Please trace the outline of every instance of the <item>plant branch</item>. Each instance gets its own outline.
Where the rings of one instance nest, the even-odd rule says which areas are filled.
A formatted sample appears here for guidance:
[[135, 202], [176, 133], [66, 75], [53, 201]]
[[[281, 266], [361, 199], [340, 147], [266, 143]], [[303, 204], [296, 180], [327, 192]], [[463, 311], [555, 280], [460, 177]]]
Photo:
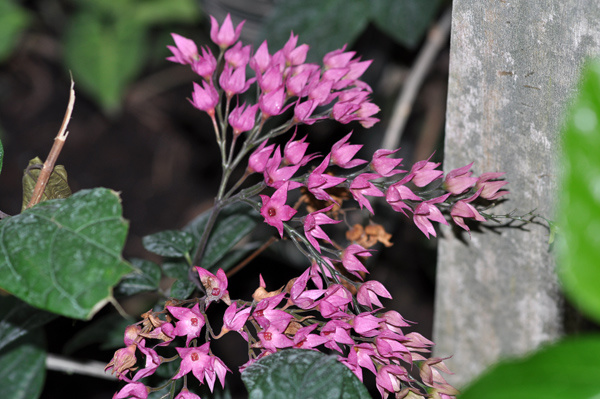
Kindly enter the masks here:
[[77, 361], [61, 356], [53, 354], [48, 354], [46, 360], [46, 366], [48, 370], [61, 371], [70, 374], [78, 374], [116, 381], [117, 379], [114, 375], [105, 373], [104, 369], [106, 365], [105, 363], [90, 360], [86, 361]]
[[69, 101], [61, 127], [55, 139], [54, 143], [38, 177], [32, 196], [26, 208], [27, 209], [32, 207], [40, 202], [57, 159], [63, 147], [69, 132], [66, 131], [72, 112], [75, 100], [74, 83], [73, 79], [71, 77], [70, 96]]
[[451, 23], [451, 9], [447, 9], [440, 19], [431, 29], [427, 37], [426, 42], [419, 54], [415, 63], [409, 74], [396, 102], [391, 120], [386, 130], [382, 143], [381, 148], [392, 150], [399, 146], [402, 134], [407, 120], [409, 116], [417, 93], [436, 56], [442, 47], [446, 42], [450, 31]]

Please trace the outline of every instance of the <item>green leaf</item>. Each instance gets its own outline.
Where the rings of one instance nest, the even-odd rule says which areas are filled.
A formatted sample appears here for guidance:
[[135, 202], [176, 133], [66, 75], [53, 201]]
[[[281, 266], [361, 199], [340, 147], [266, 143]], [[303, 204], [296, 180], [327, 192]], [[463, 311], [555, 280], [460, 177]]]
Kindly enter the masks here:
[[83, 190], [66, 199], [50, 200], [40, 204], [18, 215], [0, 220], [0, 287], [34, 306], [69, 317], [89, 320], [112, 296], [112, 287], [132, 268], [122, 259], [121, 255], [127, 232], [127, 223], [121, 216], [122, 210], [118, 194], [110, 189], [98, 188], [90, 190]]
[[242, 379], [249, 393], [249, 398], [274, 399], [285, 399], [289, 398], [302, 399], [323, 398], [364, 399], [371, 398], [362, 382], [345, 366], [337, 360], [335, 355], [327, 355], [311, 350], [291, 349], [277, 352], [262, 359], [249, 366], [242, 374]]
[[[68, 184], [68, 179], [66, 170], [63, 165], [55, 165], [42, 195], [41, 202], [51, 199], [56, 199], [67, 198], [73, 194]], [[22, 182], [23, 186], [23, 195], [22, 210], [25, 210], [33, 194], [33, 192], [43, 166], [43, 163], [39, 157], [37, 157], [29, 161], [28, 167], [25, 169]]]
[[366, 27], [369, 21], [371, 2], [367, 0], [288, 0], [276, 2], [273, 12], [265, 23], [261, 37], [268, 40], [269, 49], [277, 49], [282, 47], [290, 37], [290, 31], [299, 36], [298, 44], [305, 43], [309, 45], [310, 49], [306, 60], [313, 62], [319, 62], [325, 54], [341, 47], [345, 44], [351, 45]]
[[181, 279], [187, 279], [189, 271], [190, 266], [188, 262], [182, 258], [166, 258], [162, 265], [162, 269], [165, 275], [172, 278]]
[[34, 330], [19, 339], [8, 346], [0, 350], [0, 384], [2, 395], [2, 399], [34, 399], [39, 397], [43, 387], [45, 376], [45, 366], [46, 356], [43, 332], [40, 330]]
[[196, 287], [195, 284], [187, 279], [177, 279], [172, 285], [170, 291], [170, 297], [182, 300], [189, 298]]
[[161, 277], [161, 268], [155, 263], [147, 260], [137, 259], [131, 259], [130, 263], [134, 266], [135, 270], [125, 276], [115, 288], [115, 295], [128, 296], [134, 295], [143, 292], [154, 291], [158, 290]]
[[[260, 220], [260, 215], [253, 209], [247, 205], [242, 203], [235, 203], [221, 210], [221, 211], [214, 226], [206, 247], [205, 253], [200, 266], [206, 269], [210, 269], [212, 267], [243, 238], [251, 232]], [[183, 229], [195, 236], [195, 243], [198, 243], [207, 223], [211, 210], [209, 210], [196, 218]]]
[[194, 236], [191, 234], [186, 232], [173, 230], [167, 230], [143, 237], [142, 241], [145, 249], [156, 254], [167, 257], [187, 257], [194, 246]]
[[99, 349], [104, 350], [113, 349], [123, 347], [124, 343], [124, 332], [126, 327], [134, 323], [134, 321], [125, 319], [120, 314], [110, 314], [89, 323], [84, 328], [79, 331], [67, 341], [63, 348], [63, 353], [68, 356], [81, 349], [91, 345], [96, 345]]
[[104, 18], [89, 12], [81, 12], [69, 20], [64, 39], [65, 65], [73, 71], [74, 80], [108, 112], [113, 113], [117, 111], [123, 99], [126, 88], [138, 75], [145, 63], [147, 27], [125, 18]]
[[[21, 7], [13, 1], [8, 0], [0, 1], [0, 63], [6, 60], [10, 55], [16, 46], [20, 35], [28, 26], [31, 20], [31, 16], [26, 9]], [[1, 144], [0, 146], [0, 171], [2, 157]]]
[[458, 399], [540, 399], [553, 398], [588, 399], [598, 397], [600, 393], [600, 361], [600, 337], [596, 336], [571, 338], [544, 348], [530, 356], [521, 359], [505, 361], [493, 367], [471, 385], [465, 389]]
[[435, 17], [442, 0], [371, 0], [371, 13], [377, 27], [403, 45], [409, 48], [414, 48], [422, 39], [425, 33]]
[[56, 318], [57, 315], [37, 309], [12, 296], [0, 296], [0, 350], [15, 340]]
[[557, 235], [557, 244], [559, 251], [558, 271], [568, 297], [585, 313], [600, 322], [600, 292], [599, 288], [600, 276], [600, 138], [600, 60], [586, 65], [579, 88], [579, 93], [572, 106], [563, 133], [563, 171], [558, 214], [558, 225], [561, 233]]

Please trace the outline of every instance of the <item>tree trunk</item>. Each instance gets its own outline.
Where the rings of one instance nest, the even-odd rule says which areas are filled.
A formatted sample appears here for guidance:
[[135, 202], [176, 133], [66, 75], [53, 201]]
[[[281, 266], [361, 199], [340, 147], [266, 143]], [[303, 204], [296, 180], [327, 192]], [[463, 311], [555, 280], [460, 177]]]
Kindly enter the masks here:
[[[502, 1], [454, 0], [444, 166], [446, 172], [474, 161], [473, 169], [476, 175], [485, 172], [506, 172], [508, 201], [493, 209], [492, 213], [501, 214], [517, 210], [516, 215], [533, 211], [552, 219], [557, 186], [557, 162], [560, 146], [560, 129], [564, 112], [575, 91], [579, 72], [587, 56], [600, 54], [600, 2], [596, 0]], [[549, 230], [542, 225], [513, 223], [512, 227], [486, 228], [472, 232], [471, 237], [446, 228], [442, 229], [438, 252], [436, 308], [434, 324], [435, 355], [453, 357], [445, 362], [456, 374], [447, 379], [459, 387], [470, 381], [487, 366], [504, 357], [522, 354], [563, 334], [563, 301], [555, 272], [554, 255], [549, 245]]]

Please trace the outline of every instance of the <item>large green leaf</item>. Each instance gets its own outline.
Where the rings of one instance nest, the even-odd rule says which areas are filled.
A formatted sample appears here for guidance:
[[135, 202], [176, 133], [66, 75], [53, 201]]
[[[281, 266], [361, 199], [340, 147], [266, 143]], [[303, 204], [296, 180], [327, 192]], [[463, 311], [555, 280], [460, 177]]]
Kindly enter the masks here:
[[146, 26], [124, 18], [103, 18], [90, 12], [81, 12], [71, 19], [65, 34], [65, 65], [72, 70], [75, 81], [103, 107], [107, 112], [115, 112], [122, 102], [127, 85], [133, 81], [144, 65], [146, 49]]
[[0, 350], [19, 338], [56, 318], [57, 315], [37, 309], [12, 296], [0, 296]]
[[600, 361], [600, 337], [596, 336], [571, 338], [540, 350], [532, 355], [522, 359], [506, 361], [495, 366], [487, 372], [464, 391], [458, 399], [542, 399], [553, 398], [588, 399], [600, 397]]
[[585, 313], [600, 322], [600, 154], [600, 61], [587, 64], [579, 89], [579, 93], [572, 106], [564, 130], [563, 149], [564, 147], [562, 186], [560, 193], [560, 203], [557, 217], [559, 221], [560, 232], [558, 236], [559, 258], [559, 275], [562, 280], [567, 296]]
[[34, 399], [39, 397], [43, 387], [45, 376], [45, 362], [46, 356], [43, 332], [40, 330], [34, 330], [1, 350], [0, 351], [0, 389], [2, 399]]
[[[216, 265], [218, 261], [224, 257], [239, 241], [251, 232], [260, 220], [259, 214], [246, 204], [240, 203], [235, 203], [224, 208], [220, 213], [214, 226], [207, 244], [203, 258], [199, 266], [208, 269]], [[198, 243], [210, 216], [210, 210], [195, 218], [191, 223], [186, 226], [184, 230], [195, 236], [195, 243]]]
[[242, 374], [242, 379], [249, 393], [250, 399], [286, 399], [290, 398], [301, 399], [325, 398], [330, 399], [338, 398], [349, 399], [367, 399], [371, 398], [362, 382], [345, 366], [333, 355], [325, 355], [319, 352], [309, 350], [292, 349], [281, 351], [266, 357], [249, 366]]
[[420, 42], [427, 29], [431, 24], [441, 3], [441, 0], [371, 0], [371, 10], [376, 26], [406, 47], [413, 48]]
[[370, 16], [371, 1], [365, 0], [287, 0], [277, 2], [274, 10], [265, 24], [262, 38], [268, 39], [269, 49], [273, 51], [282, 47], [290, 36], [290, 31], [299, 36], [298, 44], [305, 43], [311, 47], [308, 55], [308, 60], [312, 62], [319, 62], [326, 53], [342, 47], [345, 43], [351, 45], [367, 26]]
[[[20, 7], [15, 1], [9, 0], [0, 1], [0, 62], [3, 62], [10, 55], [17, 44], [20, 35], [24, 29], [28, 26], [31, 19], [30, 15], [25, 8]], [[0, 171], [1, 169], [1, 144], [0, 146]]]
[[91, 190], [83, 190], [66, 199], [49, 200], [19, 214], [0, 221], [0, 287], [36, 307], [73, 318], [86, 319], [91, 318], [112, 296], [112, 287], [132, 268], [122, 259], [121, 254], [127, 232], [127, 222], [122, 218], [120, 199], [117, 193], [108, 189], [99, 188]]

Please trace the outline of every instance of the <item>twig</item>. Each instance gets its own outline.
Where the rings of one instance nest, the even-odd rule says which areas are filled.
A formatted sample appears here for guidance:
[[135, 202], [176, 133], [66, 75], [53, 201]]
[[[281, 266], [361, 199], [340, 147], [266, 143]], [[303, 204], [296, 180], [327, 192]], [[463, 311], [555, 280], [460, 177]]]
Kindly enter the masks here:
[[417, 92], [420, 87], [425, 76], [439, 51], [445, 43], [449, 34], [451, 25], [451, 9], [447, 9], [438, 22], [430, 30], [425, 44], [420, 52], [416, 61], [397, 100], [391, 120], [386, 130], [382, 144], [382, 148], [391, 150], [398, 147], [407, 120], [412, 108]]
[[47, 184], [55, 165], [57, 159], [61, 151], [68, 134], [67, 128], [72, 112], [75, 100], [74, 83], [73, 79], [71, 78], [70, 96], [69, 101], [61, 127], [56, 137], [53, 145], [40, 173], [33, 191], [32, 196], [26, 208], [30, 208], [39, 203], [40, 202]]
[[65, 372], [69, 374], [78, 374], [111, 380], [118, 380], [114, 375], [105, 373], [104, 368], [107, 364], [102, 362], [87, 360], [89, 361], [77, 361], [64, 357], [53, 354], [48, 354], [46, 360], [46, 366], [48, 370], [59, 371]]

